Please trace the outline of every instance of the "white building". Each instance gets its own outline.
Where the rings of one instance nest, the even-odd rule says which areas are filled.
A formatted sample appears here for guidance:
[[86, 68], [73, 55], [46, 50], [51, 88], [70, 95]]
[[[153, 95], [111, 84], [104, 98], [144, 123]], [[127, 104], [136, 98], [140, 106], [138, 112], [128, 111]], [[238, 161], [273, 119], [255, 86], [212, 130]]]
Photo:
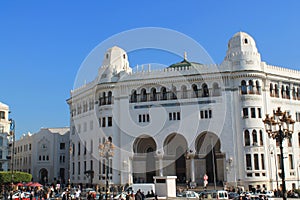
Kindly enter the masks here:
[[278, 107], [288, 111], [296, 121], [293, 137], [289, 140], [284, 140], [285, 166], [286, 184], [288, 189], [299, 188], [299, 169], [300, 159], [299, 155], [300, 131], [300, 71], [270, 65], [262, 61], [254, 40], [251, 36], [243, 32], [238, 32], [229, 40], [227, 52], [223, 62], [218, 65], [208, 65], [191, 62], [185, 57], [182, 62], [174, 64], [167, 68], [156, 71], [145, 70], [133, 73], [129, 65], [126, 52], [117, 46], [108, 49], [104, 57], [103, 63], [99, 70], [98, 77], [92, 82], [72, 91], [68, 101], [71, 115], [70, 119], [72, 152], [70, 159], [71, 183], [87, 183], [91, 180], [83, 173], [90, 170], [94, 171], [93, 184], [104, 184], [106, 176], [105, 159], [99, 156], [98, 146], [110, 138], [115, 146], [114, 156], [110, 158], [108, 176], [112, 184], [123, 184], [135, 182], [151, 182], [154, 175], [160, 176], [171, 175], [176, 175], [179, 183], [189, 180], [203, 186], [203, 176], [207, 173], [209, 184], [225, 184], [229, 186], [243, 186], [247, 189], [253, 187], [265, 187], [269, 189], [276, 189], [276, 179], [281, 184], [279, 164], [279, 148], [273, 139], [269, 139], [264, 127], [262, 120], [267, 113], [271, 113]]
[[10, 136], [10, 130], [9, 111], [9, 106], [0, 102], [0, 171], [6, 171], [10, 169], [10, 161], [7, 156], [11, 155], [10, 154], [10, 150], [9, 146], [11, 137]]
[[32, 174], [33, 181], [37, 181], [41, 183], [52, 183], [55, 181], [60, 181], [60, 183], [67, 183], [69, 176], [69, 142], [70, 132], [68, 127], [63, 128], [43, 128], [38, 132], [34, 134], [25, 134], [18, 140], [15, 143], [14, 170], [26, 172]]

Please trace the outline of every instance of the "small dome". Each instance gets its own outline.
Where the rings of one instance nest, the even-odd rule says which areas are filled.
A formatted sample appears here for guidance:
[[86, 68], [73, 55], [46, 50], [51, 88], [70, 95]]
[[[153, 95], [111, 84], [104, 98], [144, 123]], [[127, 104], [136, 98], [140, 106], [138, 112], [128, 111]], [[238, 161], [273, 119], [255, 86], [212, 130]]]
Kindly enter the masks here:
[[227, 54], [230, 53], [241, 52], [258, 52], [255, 41], [250, 35], [244, 32], [239, 32], [235, 34], [234, 35], [229, 41], [228, 45], [228, 49]]
[[191, 63], [185, 59], [184, 60], [178, 63], [175, 63], [169, 66], [168, 68], [174, 68], [187, 67], [191, 66]]

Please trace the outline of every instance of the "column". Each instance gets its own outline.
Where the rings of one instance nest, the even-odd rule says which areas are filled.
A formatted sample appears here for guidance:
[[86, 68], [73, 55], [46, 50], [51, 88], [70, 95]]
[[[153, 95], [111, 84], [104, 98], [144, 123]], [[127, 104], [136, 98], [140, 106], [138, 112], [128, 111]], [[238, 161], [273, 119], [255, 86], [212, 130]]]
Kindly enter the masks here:
[[190, 167], [191, 173], [191, 182], [195, 182], [195, 164], [194, 160], [195, 154], [194, 153], [190, 153], [189, 156], [189, 157], [191, 161], [191, 167], [190, 165], [191, 169]]
[[158, 159], [159, 164], [158, 162], [159, 166], [158, 165], [159, 168], [159, 176], [163, 176], [163, 153], [159, 151], [158, 150], [156, 154]]
[[128, 162], [128, 184], [133, 184], [133, 173], [132, 175], [133, 171], [133, 161], [132, 157], [129, 157]]

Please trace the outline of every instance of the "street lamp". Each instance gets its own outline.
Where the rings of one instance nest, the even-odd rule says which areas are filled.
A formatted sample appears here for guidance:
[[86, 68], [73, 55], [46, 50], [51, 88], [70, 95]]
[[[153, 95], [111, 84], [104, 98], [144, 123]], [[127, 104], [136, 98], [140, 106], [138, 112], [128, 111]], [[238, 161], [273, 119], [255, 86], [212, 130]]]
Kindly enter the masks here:
[[11, 157], [11, 181], [12, 191], [13, 189], [14, 173], [14, 157], [15, 151], [14, 153], [15, 143], [15, 121], [13, 119], [9, 119], [10, 125], [10, 137], [12, 137], [12, 142]]
[[114, 146], [112, 143], [111, 137], [109, 137], [103, 144], [99, 144], [99, 153], [101, 157], [105, 158], [106, 162], [106, 171], [105, 169], [106, 175], [106, 194], [105, 196], [106, 200], [108, 199], [109, 181], [109, 158], [113, 157], [114, 156], [114, 152], [113, 151], [115, 147]]
[[289, 138], [292, 136], [294, 129], [294, 125], [295, 121], [291, 118], [291, 115], [289, 115], [285, 112], [281, 111], [280, 107], [277, 108], [279, 109], [273, 111], [273, 116], [269, 117], [269, 114], [266, 114], [266, 118], [262, 121], [265, 125], [265, 129], [268, 134], [270, 138], [277, 139], [275, 140], [279, 142], [280, 148], [280, 153], [282, 181], [282, 187], [283, 199], [285, 200], [287, 199], [287, 195], [285, 181], [284, 157], [283, 152], [283, 141], [285, 138]]

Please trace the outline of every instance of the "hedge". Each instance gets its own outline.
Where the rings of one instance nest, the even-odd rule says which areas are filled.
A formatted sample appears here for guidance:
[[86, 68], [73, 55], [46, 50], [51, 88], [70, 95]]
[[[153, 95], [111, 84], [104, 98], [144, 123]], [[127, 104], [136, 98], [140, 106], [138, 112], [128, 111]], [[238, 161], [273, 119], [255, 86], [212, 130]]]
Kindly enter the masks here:
[[[13, 181], [14, 183], [23, 182], [30, 182], [32, 179], [32, 175], [28, 173], [24, 172], [14, 171], [13, 174]], [[11, 171], [1, 171], [0, 174], [0, 184], [11, 183], [11, 179], [12, 175]]]

